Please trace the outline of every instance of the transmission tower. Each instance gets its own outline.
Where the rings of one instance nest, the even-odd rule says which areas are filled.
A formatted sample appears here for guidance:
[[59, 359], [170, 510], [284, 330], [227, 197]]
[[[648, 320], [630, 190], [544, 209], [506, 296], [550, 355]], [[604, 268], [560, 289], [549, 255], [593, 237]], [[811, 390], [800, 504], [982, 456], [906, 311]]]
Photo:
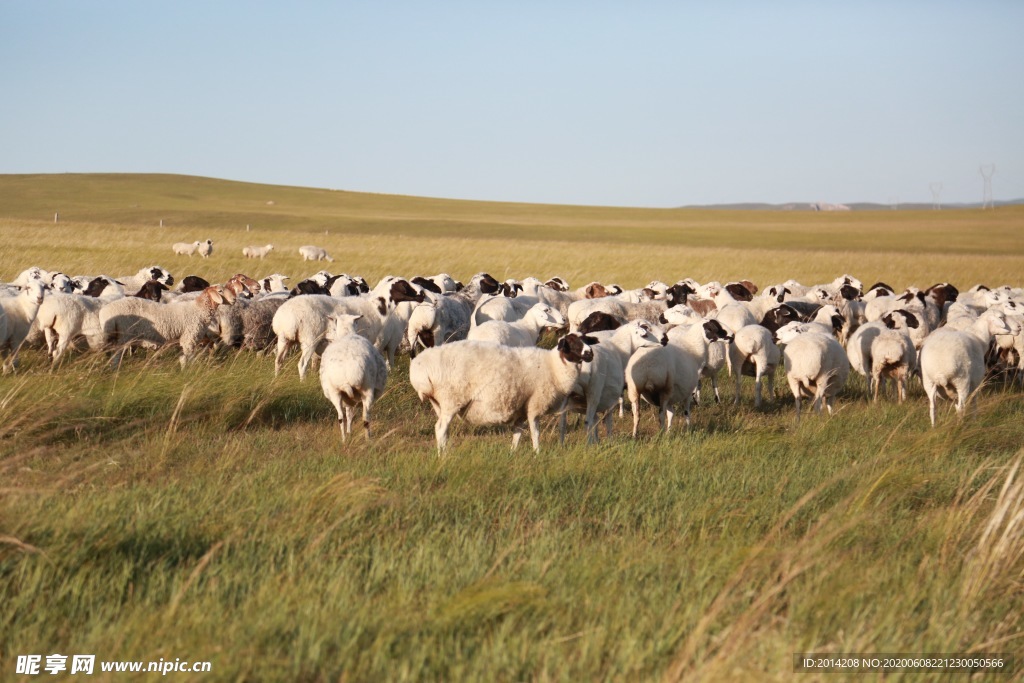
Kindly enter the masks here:
[[983, 178], [983, 196], [982, 209], [994, 209], [992, 186], [992, 177], [995, 171], [995, 164], [981, 165], [979, 171]]
[[941, 193], [943, 189], [943, 184], [940, 182], [931, 182], [929, 186], [933, 199], [932, 210], [941, 210]]

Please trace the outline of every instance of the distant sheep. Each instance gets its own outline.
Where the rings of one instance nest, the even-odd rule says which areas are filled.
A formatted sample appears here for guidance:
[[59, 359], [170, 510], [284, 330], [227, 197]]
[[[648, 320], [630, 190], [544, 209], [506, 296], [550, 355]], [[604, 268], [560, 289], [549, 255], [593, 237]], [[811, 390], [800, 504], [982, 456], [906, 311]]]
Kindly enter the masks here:
[[212, 255], [213, 251], [213, 243], [211, 239], [208, 239], [204, 242], [200, 243], [198, 251], [201, 256], [205, 259]]
[[188, 243], [180, 242], [173, 244], [172, 248], [174, 253], [177, 255], [186, 255], [190, 257], [200, 249], [201, 243], [202, 242], [196, 241], [192, 243]]
[[325, 261], [332, 262], [335, 260], [330, 257], [325, 249], [311, 245], [300, 246], [298, 250], [304, 261]]
[[244, 257], [249, 258], [259, 258], [262, 260], [274, 248], [273, 244], [268, 244], [264, 246], [245, 246], [242, 251]]

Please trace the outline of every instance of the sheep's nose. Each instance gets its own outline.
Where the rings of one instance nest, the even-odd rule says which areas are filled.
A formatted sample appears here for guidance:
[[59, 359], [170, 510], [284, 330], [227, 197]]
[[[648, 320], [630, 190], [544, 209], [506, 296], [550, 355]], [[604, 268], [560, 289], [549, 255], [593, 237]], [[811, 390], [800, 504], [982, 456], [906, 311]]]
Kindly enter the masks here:
[[662, 324], [668, 324], [668, 320], [664, 314], [659, 315], [659, 322]]
[[667, 335], [662, 335], [661, 340], [661, 345], [663, 346], [667, 346], [668, 340]]

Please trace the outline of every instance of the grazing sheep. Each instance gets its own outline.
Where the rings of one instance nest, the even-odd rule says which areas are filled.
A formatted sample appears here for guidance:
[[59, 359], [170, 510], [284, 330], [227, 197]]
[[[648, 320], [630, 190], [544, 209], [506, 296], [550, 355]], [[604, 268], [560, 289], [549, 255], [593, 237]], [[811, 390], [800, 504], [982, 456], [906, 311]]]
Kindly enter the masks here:
[[[705, 349], [703, 343], [690, 336], [690, 327], [705, 322], [694, 310], [686, 306], [677, 306], [668, 309], [661, 317], [659, 321], [672, 325], [668, 332], [668, 339], [677, 341], [696, 355], [704, 354], [705, 361], [700, 370], [700, 377], [707, 379], [711, 382], [715, 403], [721, 403], [717, 381], [718, 373], [726, 366], [729, 358], [727, 345], [723, 344], [711, 344]], [[695, 399], [699, 404], [701, 395], [699, 382], [695, 394]], [[727, 326], [722, 325], [728, 335], [731, 331]], [[717, 320], [713, 311], [711, 319]]]
[[127, 297], [108, 303], [100, 309], [99, 316], [106, 344], [116, 349], [111, 360], [112, 368], [118, 368], [128, 347], [134, 345], [153, 349], [175, 343], [181, 346], [180, 363], [182, 367], [193, 357], [215, 323], [217, 306], [232, 303], [221, 287], [210, 287], [194, 300], [160, 304], [144, 299]]
[[320, 382], [324, 394], [336, 409], [343, 442], [350, 435], [356, 406], [361, 404], [363, 412], [363, 425], [367, 439], [370, 439], [370, 410], [377, 397], [383, 393], [388, 373], [384, 360], [379, 351], [362, 336], [355, 332], [355, 323], [361, 316], [341, 314], [334, 319], [335, 325], [328, 334], [329, 343], [322, 354], [320, 370]]
[[880, 390], [884, 390], [885, 379], [891, 379], [896, 383], [898, 403], [902, 403], [907, 393], [907, 377], [916, 367], [917, 355], [913, 343], [909, 336], [903, 330], [887, 329], [879, 334], [872, 342], [871, 347], [872, 368], [871, 372], [874, 388], [874, 401], [877, 402]]
[[41, 280], [28, 278], [15, 296], [0, 296], [0, 355], [3, 359], [3, 374], [17, 370], [18, 360], [18, 352], [27, 337], [45, 297], [46, 289]]
[[762, 326], [754, 324], [745, 326], [736, 331], [732, 342], [729, 347], [730, 363], [736, 378], [736, 390], [734, 398], [734, 405], [739, 405], [742, 375], [755, 377], [755, 394], [754, 403], [756, 409], [762, 406], [762, 378], [767, 378], [769, 396], [774, 397], [774, 375], [781, 359], [781, 352], [772, 339], [772, 333]]
[[180, 242], [173, 244], [172, 248], [174, 253], [177, 255], [186, 255], [190, 257], [199, 250], [201, 243], [202, 242], [196, 241], [192, 243], [186, 243]]
[[780, 344], [784, 344], [783, 359], [789, 385], [795, 400], [797, 422], [801, 421], [801, 398], [813, 398], [812, 406], [821, 414], [823, 403], [832, 415], [834, 397], [844, 386], [849, 373], [850, 364], [842, 345], [830, 334], [816, 331], [811, 327], [817, 323], [790, 323], [777, 331], [776, 335]]
[[182, 293], [201, 292], [212, 285], [208, 281], [201, 277], [193, 275], [183, 277], [176, 289], [177, 292]]
[[332, 262], [335, 260], [330, 257], [325, 249], [311, 245], [305, 245], [298, 248], [299, 254], [303, 257], [303, 261], [325, 261]]
[[508, 346], [525, 347], [536, 346], [544, 328], [562, 328], [566, 321], [558, 311], [545, 304], [538, 304], [529, 309], [523, 319], [516, 322], [488, 321], [470, 329], [467, 338], [476, 341], [487, 341], [502, 344]]
[[258, 352], [262, 352], [275, 345], [277, 338], [272, 327], [273, 318], [277, 311], [288, 299], [281, 296], [265, 296], [239, 308], [242, 339], [241, 348]]
[[853, 332], [847, 341], [846, 346], [847, 357], [852, 370], [865, 377], [867, 384], [867, 398], [873, 397], [873, 362], [871, 351], [874, 340], [887, 329], [886, 325], [882, 320], [865, 323]]
[[686, 329], [685, 337], [673, 339], [673, 335], [669, 332], [667, 345], [657, 348], [646, 348], [638, 350], [630, 359], [625, 370], [628, 400], [632, 403], [633, 421], [633, 438], [637, 438], [639, 422], [639, 402], [641, 398], [659, 409], [659, 423], [661, 430], [666, 432], [670, 430], [674, 414], [672, 407], [682, 405], [687, 428], [690, 424], [690, 405], [700, 377], [700, 371], [707, 360], [708, 346], [720, 340], [730, 341], [731, 337], [717, 320], [709, 320], [699, 324], [695, 324]]
[[656, 347], [666, 345], [668, 340], [664, 332], [650, 322], [638, 320], [619, 327], [612, 331], [601, 331], [590, 336], [599, 342], [593, 349], [593, 360], [584, 366], [567, 399], [567, 409], [560, 413], [560, 442], [564, 443], [567, 411], [585, 414], [588, 444], [599, 442], [597, 415], [603, 415], [607, 437], [611, 437], [613, 421], [613, 407], [620, 405], [625, 387], [625, 368], [633, 354], [641, 348]]
[[593, 360], [593, 352], [589, 345], [597, 342], [593, 338], [570, 334], [562, 338], [554, 350], [508, 347], [485, 342], [461, 341], [425, 349], [410, 363], [409, 379], [421, 401], [429, 401], [437, 417], [435, 435], [439, 453], [447, 448], [449, 424], [457, 414], [472, 425], [514, 424], [513, 448], [518, 446], [525, 422], [529, 427], [534, 450], [539, 451], [539, 417], [561, 408], [581, 372], [581, 363]]
[[477, 303], [483, 295], [496, 293], [500, 288], [500, 283], [487, 273], [477, 273], [462, 290], [457, 293], [431, 297], [413, 309], [408, 322], [407, 335], [411, 355], [415, 355], [419, 348], [427, 348], [453, 341], [465, 340], [470, 328], [472, 315]]
[[273, 317], [272, 328], [277, 337], [277, 353], [275, 359], [275, 376], [279, 374], [285, 358], [292, 347], [299, 344], [301, 351], [298, 369], [300, 380], [304, 380], [309, 365], [315, 354], [321, 353], [326, 344], [326, 334], [329, 327], [328, 317], [343, 314], [360, 315], [355, 329], [371, 343], [378, 341], [387, 311], [386, 301], [381, 297], [353, 297], [337, 298], [325, 295], [314, 294], [292, 298], [282, 304]]
[[200, 243], [199, 248], [199, 253], [204, 259], [209, 257], [213, 252], [213, 243], [211, 239], [208, 239], [204, 242]]
[[920, 353], [920, 366], [923, 385], [929, 400], [930, 425], [935, 426], [936, 412], [936, 395], [955, 402], [957, 414], [962, 418], [968, 400], [981, 385], [985, 375], [985, 354], [994, 335], [1007, 334], [1013, 335], [1021, 333], [1020, 327], [1007, 321], [1004, 312], [994, 309], [983, 314], [965, 331], [942, 328], [934, 331], [925, 341]]
[[244, 257], [249, 258], [258, 258], [262, 260], [274, 248], [273, 244], [268, 244], [264, 246], [245, 246], [242, 251]]

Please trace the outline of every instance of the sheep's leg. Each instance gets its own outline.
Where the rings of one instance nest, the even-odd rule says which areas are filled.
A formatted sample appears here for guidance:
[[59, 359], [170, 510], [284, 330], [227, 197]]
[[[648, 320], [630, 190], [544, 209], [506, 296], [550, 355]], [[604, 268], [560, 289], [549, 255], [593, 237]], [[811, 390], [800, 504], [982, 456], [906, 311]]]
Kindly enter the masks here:
[[559, 444], [564, 446], [564, 442], [567, 429], [567, 411], [563, 405], [563, 409], [560, 411], [559, 420]]
[[290, 350], [293, 343], [289, 340], [282, 336], [278, 337], [277, 350], [275, 358], [275, 377], [279, 375], [284, 360]]
[[718, 387], [717, 380], [717, 373], [711, 375], [711, 381], [715, 399], [715, 404], [721, 404], [721, 400]]
[[539, 419], [539, 415], [534, 415], [528, 419], [533, 448], [536, 453], [539, 453], [539, 440], [540, 436]]
[[371, 439], [370, 416], [370, 411], [374, 402], [376, 397], [374, 389], [370, 389], [362, 394], [362, 405], [363, 427], [367, 440]]
[[309, 366], [315, 354], [315, 346], [310, 346], [302, 349], [302, 350], [298, 366], [300, 381], [304, 381]]
[[668, 407], [667, 403], [664, 403], [663, 414], [668, 420], [663, 419], [661, 425], [663, 433], [668, 433], [671, 429], [672, 424], [674, 417], [674, 411]]
[[588, 444], [595, 444], [599, 443], [598, 427], [598, 423], [596, 415], [597, 409], [597, 398], [592, 400], [588, 397], [586, 412], [586, 424]]
[[901, 375], [897, 377], [896, 382], [898, 404], [902, 404], [906, 397], [906, 375]]
[[613, 410], [609, 409], [604, 416], [604, 421], [606, 433], [606, 438], [610, 438], [612, 435], [614, 419]]
[[48, 327], [43, 330], [48, 355], [52, 361], [58, 341], [56, 332], [51, 328]]
[[[762, 404], [762, 382], [763, 372], [760, 364], [755, 364], [755, 393], [754, 402], [755, 408], [761, 408]], [[738, 378], [740, 373], [736, 373]]]
[[637, 439], [639, 420], [639, 396], [634, 396], [631, 394], [629, 398], [631, 403], [631, 409], [633, 420], [632, 438]]
[[[520, 423], [515, 425], [513, 430], [512, 449], [513, 451], [517, 449], [521, 441], [522, 436], [526, 428], [526, 423]], [[532, 438], [532, 424], [530, 425], [531, 433]]]
[[884, 381], [883, 377], [872, 374], [873, 383], [874, 387], [873, 394], [873, 402], [876, 403], [878, 402], [880, 388]]
[[[734, 373], [735, 379], [735, 390], [733, 404], [734, 406], [739, 405], [740, 401], [741, 387], [741, 377], [742, 373], [738, 371]], [[755, 406], [758, 406], [757, 398], [755, 395]]]
[[355, 415], [356, 410], [354, 405], [345, 404], [344, 408], [345, 426], [345, 432], [347, 436], [351, 436], [352, 430], [352, 425]]
[[446, 450], [448, 441], [448, 429], [453, 416], [443, 414], [439, 412], [437, 421], [435, 425], [435, 435], [439, 453], [442, 453]]

